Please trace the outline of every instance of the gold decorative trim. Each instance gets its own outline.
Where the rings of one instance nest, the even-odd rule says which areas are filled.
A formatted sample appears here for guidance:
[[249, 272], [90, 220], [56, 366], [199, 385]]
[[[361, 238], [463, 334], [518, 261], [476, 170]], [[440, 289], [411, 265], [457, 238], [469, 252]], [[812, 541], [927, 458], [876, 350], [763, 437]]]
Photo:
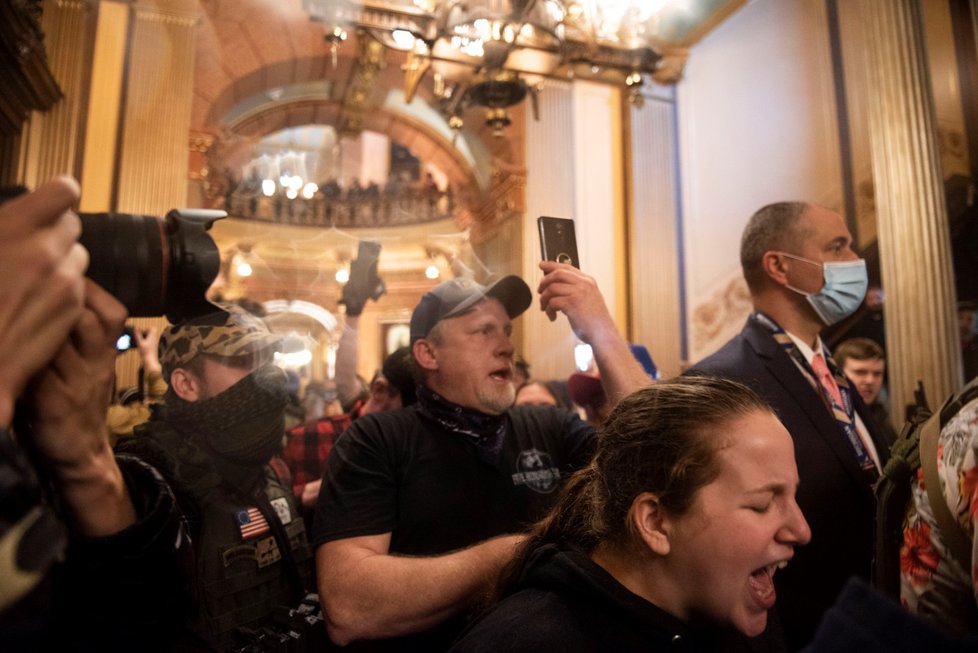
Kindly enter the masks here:
[[682, 80], [689, 53], [686, 49], [677, 48], [671, 50], [659, 60], [655, 71], [651, 77], [655, 82], [666, 85], [678, 84]]
[[363, 132], [364, 115], [369, 108], [368, 103], [373, 92], [378, 74], [386, 67], [385, 50], [384, 46], [364, 33], [360, 33], [358, 37], [359, 54], [340, 114], [338, 133], [345, 136], [355, 136]]

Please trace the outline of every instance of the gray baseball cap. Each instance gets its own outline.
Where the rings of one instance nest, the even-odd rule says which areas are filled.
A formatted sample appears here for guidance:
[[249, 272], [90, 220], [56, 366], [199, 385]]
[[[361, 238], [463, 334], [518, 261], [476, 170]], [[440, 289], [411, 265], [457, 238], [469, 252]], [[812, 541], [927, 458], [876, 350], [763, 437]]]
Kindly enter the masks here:
[[486, 298], [494, 298], [501, 302], [510, 318], [514, 318], [523, 313], [532, 303], [532, 294], [526, 283], [519, 276], [509, 275], [500, 279], [488, 287], [477, 283], [470, 279], [461, 277], [441, 283], [423, 296], [413, 312], [410, 325], [410, 335], [412, 343], [427, 336], [431, 330], [441, 320], [462, 314]]

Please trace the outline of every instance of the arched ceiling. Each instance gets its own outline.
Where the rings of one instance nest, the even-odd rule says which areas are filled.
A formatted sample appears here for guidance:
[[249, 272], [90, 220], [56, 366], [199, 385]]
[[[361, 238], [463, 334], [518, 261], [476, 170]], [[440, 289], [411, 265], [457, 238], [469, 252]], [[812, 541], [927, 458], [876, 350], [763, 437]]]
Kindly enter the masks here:
[[[344, 108], [350, 94], [364, 92], [355, 82], [359, 45], [355, 34], [337, 49], [335, 63], [320, 26], [312, 22], [301, 7], [301, 0], [200, 0], [202, 12], [197, 42], [191, 131], [214, 138], [214, 148], [224, 160], [232, 164], [249, 158], [244, 151], [262, 137], [285, 128], [314, 124], [341, 126]], [[471, 151], [479, 147], [453, 141], [442, 118], [435, 111], [401, 111], [389, 104], [389, 94], [403, 86], [402, 53], [382, 49], [383, 67], [369, 85], [366, 97], [357, 100], [366, 109], [362, 117], [362, 128], [382, 133], [410, 149], [417, 157], [443, 171], [454, 189], [485, 190], [489, 175], [489, 163], [485, 155], [478, 161]], [[420, 88], [413, 109], [431, 99], [430, 84]], [[462, 206], [470, 204], [464, 192], [458, 197]]]
[[[337, 51], [335, 65], [321, 28], [302, 11], [300, 0], [200, 0], [201, 14], [197, 37], [191, 131], [207, 143], [208, 159], [198, 160], [215, 172], [249, 161], [252, 146], [264, 137], [283, 129], [314, 125], [340, 127], [344, 106], [351, 94], [365, 92], [355, 81], [359, 47], [354, 33]], [[467, 260], [472, 254], [464, 228], [473, 213], [465, 208], [467, 192], [479, 192], [488, 186], [490, 156], [479, 138], [471, 133], [454, 142], [442, 118], [425, 104], [433, 97], [427, 79], [408, 108], [395, 100], [404, 85], [400, 53], [383, 50], [384, 66], [376, 72], [363, 99], [362, 129], [382, 133], [446, 175], [462, 208], [453, 221], [395, 229], [352, 230], [348, 235], [334, 230], [316, 231], [307, 227], [274, 226], [243, 220], [224, 220], [211, 231], [228, 263], [237, 252], [246, 251], [259, 262], [244, 291], [258, 298], [303, 296], [311, 287], [318, 293], [306, 297], [331, 308], [338, 298], [339, 286], [333, 279], [336, 267], [353, 256], [356, 242], [348, 236], [378, 239], [384, 244], [380, 267], [392, 295], [411, 294], [408, 306], [432, 283], [422, 273], [433, 260], [445, 267], [455, 254]], [[515, 149], [500, 141], [522, 139], [519, 119], [511, 134], [489, 145], [504, 150], [507, 162]], [[465, 137], [479, 142], [469, 146]]]

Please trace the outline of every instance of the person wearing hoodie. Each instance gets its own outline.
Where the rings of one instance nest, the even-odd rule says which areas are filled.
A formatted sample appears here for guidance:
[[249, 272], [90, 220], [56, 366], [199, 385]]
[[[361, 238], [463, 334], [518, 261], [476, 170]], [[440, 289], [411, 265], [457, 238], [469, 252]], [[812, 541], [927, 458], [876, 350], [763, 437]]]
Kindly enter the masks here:
[[453, 653], [556, 651], [579, 652], [778, 650], [781, 645], [770, 628], [763, 639], [748, 641], [764, 632], [776, 597], [772, 576], [792, 558], [795, 547], [807, 543], [811, 532], [794, 498], [798, 480], [791, 438], [767, 404], [748, 388], [733, 381], [707, 377], [681, 377], [639, 390], [621, 401], [605, 423], [592, 464], [573, 474], [552, 512], [537, 524], [502, 577], [496, 596], [502, 598], [453, 645]]

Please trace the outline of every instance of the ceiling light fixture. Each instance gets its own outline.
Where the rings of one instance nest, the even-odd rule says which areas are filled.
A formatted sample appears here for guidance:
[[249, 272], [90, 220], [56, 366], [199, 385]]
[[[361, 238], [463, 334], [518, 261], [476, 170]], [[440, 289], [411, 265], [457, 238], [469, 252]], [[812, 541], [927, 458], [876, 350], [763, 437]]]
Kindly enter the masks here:
[[[303, 0], [302, 5], [313, 21], [323, 24], [333, 55], [350, 28], [374, 37], [388, 48], [407, 52], [405, 94], [409, 102], [429, 68], [433, 71], [435, 92], [453, 129], [461, 128], [463, 108], [471, 104], [487, 108], [486, 122], [499, 134], [510, 122], [507, 109], [530, 95], [536, 112], [535, 93], [547, 76], [596, 78], [626, 87], [630, 99], [640, 105], [643, 76], [654, 76], [663, 57], [659, 33], [681, 21], [690, 22], [690, 16], [682, 14], [691, 0]], [[714, 1], [705, 3], [714, 9], [723, 3]]]

